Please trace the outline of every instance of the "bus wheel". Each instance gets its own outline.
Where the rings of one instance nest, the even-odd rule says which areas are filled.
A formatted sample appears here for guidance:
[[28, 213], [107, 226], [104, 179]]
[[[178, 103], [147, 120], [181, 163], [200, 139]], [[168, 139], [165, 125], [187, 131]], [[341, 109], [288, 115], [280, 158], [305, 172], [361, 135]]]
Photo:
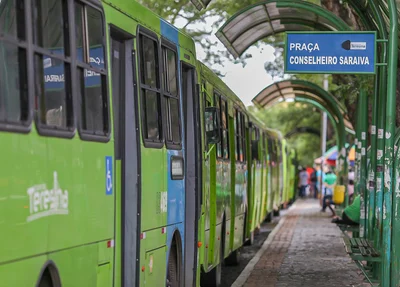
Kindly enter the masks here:
[[239, 248], [235, 250], [225, 259], [225, 264], [231, 266], [238, 265], [240, 262], [240, 248]]
[[166, 287], [179, 287], [180, 285], [179, 275], [178, 268], [178, 261], [176, 247], [176, 243], [174, 242], [171, 247], [170, 253], [168, 261], [168, 267], [167, 274]]
[[40, 282], [38, 286], [39, 287], [53, 287], [53, 283], [51, 277], [51, 275], [48, 269], [46, 269], [43, 274]]
[[273, 216], [274, 216], [278, 217], [280, 214], [280, 210], [278, 209], [275, 210], [274, 208], [273, 212]]
[[222, 268], [223, 254], [222, 245], [221, 243], [220, 250], [220, 261], [218, 265], [216, 266], [210, 271], [206, 273], [202, 271], [201, 277], [201, 281], [200, 286], [209, 287], [217, 287], [221, 286]]
[[254, 231], [251, 231], [250, 236], [245, 242], [244, 244], [245, 246], [249, 246], [253, 245], [254, 241]]
[[264, 221], [264, 222], [268, 222], [266, 223], [271, 222], [272, 218], [272, 214], [270, 211]]

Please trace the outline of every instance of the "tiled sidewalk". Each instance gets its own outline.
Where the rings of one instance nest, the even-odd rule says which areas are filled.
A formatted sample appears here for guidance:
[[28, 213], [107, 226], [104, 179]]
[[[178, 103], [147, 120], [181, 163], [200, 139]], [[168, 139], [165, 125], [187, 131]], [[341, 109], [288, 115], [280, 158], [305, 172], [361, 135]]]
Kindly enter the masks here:
[[295, 205], [284, 217], [276, 232], [264, 246], [264, 252], [255, 265], [253, 270], [248, 270], [248, 277], [243, 286], [247, 287], [262, 286], [294, 287], [299, 286], [303, 287], [316, 286], [332, 287], [353, 286], [370, 286], [362, 282], [363, 278], [355, 264], [345, 252], [342, 242], [342, 234], [335, 224], [330, 223], [330, 212], [321, 213], [319, 204], [317, 200], [308, 199], [306, 200], [298, 200]]

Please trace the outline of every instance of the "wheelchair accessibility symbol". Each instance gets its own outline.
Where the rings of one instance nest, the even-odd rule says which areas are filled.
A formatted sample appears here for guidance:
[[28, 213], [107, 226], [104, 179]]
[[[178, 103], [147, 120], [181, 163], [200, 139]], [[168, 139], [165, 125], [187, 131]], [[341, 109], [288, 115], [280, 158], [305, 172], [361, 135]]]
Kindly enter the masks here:
[[112, 195], [113, 190], [112, 169], [112, 156], [106, 156], [105, 161], [106, 159], [106, 195]]

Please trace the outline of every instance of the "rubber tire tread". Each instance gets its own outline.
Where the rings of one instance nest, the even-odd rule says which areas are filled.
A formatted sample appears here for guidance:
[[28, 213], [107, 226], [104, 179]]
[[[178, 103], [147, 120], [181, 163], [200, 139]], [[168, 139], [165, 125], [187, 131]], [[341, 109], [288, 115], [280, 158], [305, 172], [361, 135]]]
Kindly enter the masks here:
[[228, 266], [235, 266], [239, 265], [240, 261], [240, 248], [239, 248], [235, 250], [225, 259], [225, 264]]
[[43, 274], [40, 282], [38, 286], [39, 287], [53, 287], [53, 283], [51, 277], [51, 275], [48, 269], [46, 269]]
[[168, 280], [169, 277], [169, 284], [168, 281], [166, 283], [166, 287], [180, 287], [180, 282], [179, 278], [178, 267], [177, 268], [178, 262], [176, 248], [176, 244], [174, 243], [171, 247], [168, 263], [167, 280]]
[[221, 286], [222, 276], [222, 268], [223, 256], [223, 252], [222, 248], [223, 248], [222, 242], [221, 240], [220, 249], [220, 263], [216, 266], [210, 271], [206, 273], [202, 272], [201, 277], [201, 282], [200, 286], [209, 287], [219, 287]]

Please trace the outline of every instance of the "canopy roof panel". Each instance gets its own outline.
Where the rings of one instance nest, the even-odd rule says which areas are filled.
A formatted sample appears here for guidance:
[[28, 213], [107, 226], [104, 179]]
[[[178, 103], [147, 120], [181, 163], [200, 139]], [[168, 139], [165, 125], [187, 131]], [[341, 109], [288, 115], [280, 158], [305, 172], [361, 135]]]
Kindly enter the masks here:
[[270, 85], [261, 91], [252, 101], [255, 105], [261, 108], [268, 108], [274, 105], [285, 101], [287, 102], [296, 100], [296, 98], [303, 98], [310, 99], [320, 104], [332, 113], [333, 118], [338, 122], [338, 116], [333, 111], [332, 104], [325, 100], [325, 97], [329, 96], [338, 108], [343, 118], [344, 123], [347, 128], [351, 130], [355, 130], [349, 120], [346, 109], [338, 100], [327, 92], [323, 91], [324, 95], [322, 95], [321, 89], [314, 84], [305, 81], [295, 80], [285, 80]]
[[344, 21], [333, 14], [319, 6], [308, 2], [297, 0], [279, 0], [267, 0], [247, 7], [234, 15], [219, 29], [216, 35], [235, 58], [239, 57], [252, 45], [261, 39], [287, 31], [311, 31], [316, 30], [320, 31], [337, 30], [351, 30]]
[[191, 0], [192, 3], [199, 11], [203, 9], [203, 8], [207, 8], [208, 4], [212, 1], [210, 0]]

